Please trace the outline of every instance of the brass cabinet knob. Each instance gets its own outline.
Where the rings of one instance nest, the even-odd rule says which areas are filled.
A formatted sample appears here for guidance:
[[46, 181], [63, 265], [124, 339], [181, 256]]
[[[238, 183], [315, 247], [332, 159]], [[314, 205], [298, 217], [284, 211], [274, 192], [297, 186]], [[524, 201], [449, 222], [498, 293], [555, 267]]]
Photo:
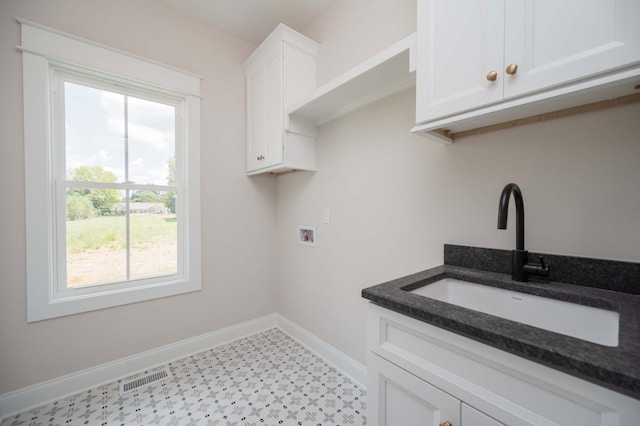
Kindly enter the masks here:
[[265, 157], [262, 155], [258, 156], [256, 159], [257, 161], [264, 160]]
[[510, 75], [514, 75], [517, 73], [518, 65], [516, 64], [509, 64], [506, 69], [506, 73]]
[[498, 75], [496, 71], [491, 71], [486, 75], [486, 79], [489, 81], [496, 81]]
[[438, 425], [441, 426], [452, 426], [452, 423], [451, 422], [447, 420], [447, 421], [442, 422]]

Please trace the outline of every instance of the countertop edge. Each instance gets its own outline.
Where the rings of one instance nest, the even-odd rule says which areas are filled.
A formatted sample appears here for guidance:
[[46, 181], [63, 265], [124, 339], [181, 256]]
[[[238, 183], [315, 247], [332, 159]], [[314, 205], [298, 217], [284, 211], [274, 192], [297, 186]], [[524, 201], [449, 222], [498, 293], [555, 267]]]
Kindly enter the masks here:
[[610, 309], [618, 310], [620, 317], [620, 345], [614, 348], [599, 345], [467, 309], [413, 294], [403, 289], [413, 289], [448, 276], [456, 277], [491, 285], [514, 287], [523, 284], [510, 282], [510, 277], [502, 274], [448, 265], [443, 265], [363, 289], [362, 297], [378, 305], [506, 352], [510, 353], [640, 400], [640, 367], [634, 365], [640, 357], [640, 343], [636, 341], [638, 334], [625, 328], [639, 324], [640, 297], [611, 291], [558, 283], [530, 284], [527, 292], [534, 294], [541, 292], [558, 291], [559, 298], [572, 298], [579, 303], [586, 300], [589, 305], [600, 302]]

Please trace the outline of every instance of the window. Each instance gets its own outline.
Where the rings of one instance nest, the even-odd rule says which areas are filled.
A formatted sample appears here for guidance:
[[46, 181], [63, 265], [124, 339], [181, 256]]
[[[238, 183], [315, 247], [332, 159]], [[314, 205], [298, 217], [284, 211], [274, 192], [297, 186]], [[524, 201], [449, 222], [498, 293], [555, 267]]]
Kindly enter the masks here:
[[176, 146], [181, 146], [179, 124], [183, 119], [181, 99], [164, 96], [155, 96], [130, 88], [115, 86], [107, 79], [88, 78], [82, 74], [54, 67], [52, 71], [53, 77], [54, 168], [58, 173], [54, 200], [59, 213], [56, 227], [60, 234], [58, 251], [66, 260], [58, 264], [57, 294], [77, 294], [80, 287], [108, 284], [126, 286], [137, 280], [181, 273], [177, 240], [182, 231], [177, 224], [182, 224], [180, 208], [176, 208], [176, 200], [180, 197], [175, 172]]
[[199, 290], [201, 286], [200, 259], [199, 144], [199, 77], [21, 20], [22, 26], [25, 120], [25, 157], [26, 185], [28, 320], [33, 321]]

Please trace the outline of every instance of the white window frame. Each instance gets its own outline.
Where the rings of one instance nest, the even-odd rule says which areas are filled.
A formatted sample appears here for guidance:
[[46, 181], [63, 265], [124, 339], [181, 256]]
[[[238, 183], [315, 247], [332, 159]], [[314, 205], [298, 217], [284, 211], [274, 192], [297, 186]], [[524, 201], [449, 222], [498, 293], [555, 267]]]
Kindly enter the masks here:
[[[200, 135], [200, 77], [177, 69], [20, 19], [21, 24], [23, 64], [26, 212], [27, 264], [27, 322], [36, 321], [201, 290]], [[59, 70], [67, 70], [92, 78], [105, 79], [112, 83], [142, 91], [149, 91], [169, 96], [176, 99], [184, 116], [182, 126], [176, 126], [176, 132], [182, 131], [183, 144], [176, 143], [176, 172], [180, 199], [177, 207], [181, 229], [178, 233], [182, 253], [177, 274], [112, 284], [60, 291], [58, 265], [66, 261], [58, 243], [67, 236], [60, 234], [60, 215], [65, 213], [56, 200], [56, 187], [64, 183], [59, 180], [65, 175], [56, 166], [60, 164], [55, 145], [54, 92]]]
[[[76, 287], [67, 287], [66, 239], [64, 238], [66, 226], [66, 195], [68, 187], [85, 188], [103, 188], [125, 190], [175, 191], [181, 201], [185, 185], [181, 185], [184, 178], [183, 162], [184, 150], [184, 99], [171, 94], [139, 87], [139, 85], [116, 83], [108, 76], [98, 76], [96, 72], [89, 75], [86, 71], [65, 65], [51, 65], [51, 86], [53, 139], [52, 137], [53, 164], [55, 187], [56, 230], [60, 236], [57, 240], [57, 282], [53, 292], [55, 300], [76, 297], [92, 293], [104, 293], [105, 291], [166, 282], [169, 279], [165, 276], [154, 276], [141, 279], [132, 279], [109, 283], [86, 284]], [[116, 183], [104, 183], [69, 181], [66, 175], [67, 171], [65, 149], [65, 89], [63, 85], [67, 82], [77, 84], [165, 104], [175, 107], [175, 146], [176, 180], [179, 185], [157, 185], [128, 182]], [[174, 279], [184, 278], [184, 270], [183, 266], [185, 223], [183, 219], [187, 211], [183, 203], [178, 201], [176, 206], [177, 224], [177, 269]]]

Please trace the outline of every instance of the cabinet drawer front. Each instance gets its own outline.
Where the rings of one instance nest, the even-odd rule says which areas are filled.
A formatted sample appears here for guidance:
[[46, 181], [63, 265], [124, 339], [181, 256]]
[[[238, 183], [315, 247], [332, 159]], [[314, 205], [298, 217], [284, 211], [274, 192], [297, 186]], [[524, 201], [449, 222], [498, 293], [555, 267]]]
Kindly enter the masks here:
[[368, 388], [368, 418], [371, 425], [386, 426], [438, 426], [442, 422], [448, 421], [454, 425], [460, 425], [460, 401], [448, 394], [381, 358], [369, 352], [367, 356]]
[[633, 424], [640, 414], [640, 402], [560, 372], [548, 368], [430, 325], [370, 304], [369, 311], [368, 349], [483, 412], [495, 419], [511, 426], [542, 426], [563, 425], [604, 426]]

